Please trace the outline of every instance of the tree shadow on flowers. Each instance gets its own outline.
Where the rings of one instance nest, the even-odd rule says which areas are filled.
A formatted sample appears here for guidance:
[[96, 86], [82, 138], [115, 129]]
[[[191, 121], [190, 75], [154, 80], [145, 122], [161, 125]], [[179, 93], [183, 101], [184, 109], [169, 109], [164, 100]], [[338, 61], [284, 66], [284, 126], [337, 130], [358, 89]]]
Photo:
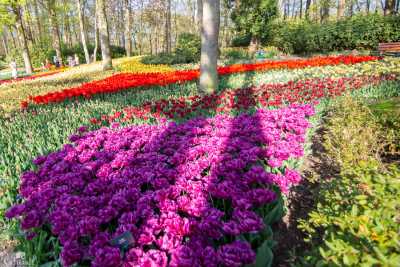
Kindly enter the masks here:
[[[282, 123], [290, 124], [290, 111], [255, 111], [257, 95], [253, 87], [230, 94], [232, 112], [247, 111], [253, 115], [245, 113], [234, 117], [227, 115], [217, 115], [213, 117], [197, 117], [181, 123], [161, 121], [158, 125], [143, 125], [120, 128], [102, 128], [94, 132], [71, 137], [75, 142], [75, 146], [67, 146], [43, 160], [40, 180], [33, 183], [37, 185], [44, 182], [48, 191], [51, 183], [57, 191], [47, 196], [55, 198], [44, 202], [53, 206], [47, 208], [38, 200], [42, 195], [27, 200], [31, 209], [37, 209], [40, 215], [47, 210], [51, 214], [45, 214], [52, 226], [53, 234], [57, 235], [62, 246], [61, 258], [65, 265], [77, 263], [83, 266], [90, 264], [103, 267], [147, 265], [172, 266], [235, 266], [253, 263], [256, 257], [255, 250], [266, 264], [272, 260], [271, 248], [273, 244], [271, 225], [282, 217], [283, 205], [278, 188], [286, 186], [287, 173], [275, 156], [280, 146], [289, 146], [281, 137], [285, 130]], [[204, 115], [215, 114], [215, 109], [204, 110]], [[30, 228], [29, 222], [25, 219], [25, 227]], [[32, 190], [30, 181], [26, 190]], [[29, 178], [39, 179], [29, 173]], [[123, 245], [128, 238], [130, 244]]]
[[[253, 250], [263, 245], [263, 255], [267, 260], [272, 244], [272, 232], [270, 227], [264, 225], [265, 218], [269, 224], [276, 219], [269, 216], [275, 207], [276, 218], [283, 212], [283, 206], [274, 205], [279, 194], [275, 193], [269, 176], [264, 170], [265, 141], [270, 137], [263, 135], [269, 128], [260, 121], [266, 117], [268, 113], [258, 112], [252, 115], [244, 114], [234, 117], [227, 115], [218, 115], [214, 117], [197, 117], [182, 123], [169, 122], [155, 126], [142, 126], [146, 140], [141, 145], [141, 153], [133, 158], [137, 164], [134, 171], [141, 182], [135, 186], [140, 188], [142, 196], [136, 202], [133, 213], [129, 211], [118, 215], [119, 225], [112, 238], [114, 238], [126, 231], [133, 233], [135, 243], [125, 255], [124, 261], [134, 264], [152, 261], [159, 263], [167, 262], [171, 266], [226, 266], [251, 264], [256, 258]], [[251, 87], [246, 94], [234, 95], [235, 104], [244, 101], [246, 110], [254, 109], [256, 103]], [[215, 110], [204, 110], [212, 115]], [[127, 217], [132, 221], [124, 221]]]

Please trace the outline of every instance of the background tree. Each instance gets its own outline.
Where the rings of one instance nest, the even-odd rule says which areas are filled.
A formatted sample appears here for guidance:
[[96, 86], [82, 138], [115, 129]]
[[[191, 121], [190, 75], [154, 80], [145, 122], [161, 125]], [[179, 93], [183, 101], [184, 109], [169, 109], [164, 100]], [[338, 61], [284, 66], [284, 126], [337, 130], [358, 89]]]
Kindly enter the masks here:
[[218, 87], [217, 58], [218, 60], [218, 41], [219, 37], [220, 15], [220, 0], [203, 0], [202, 3], [203, 12], [202, 19], [201, 42], [201, 53], [200, 72], [199, 89], [201, 93], [209, 94], [214, 92]]
[[57, 59], [61, 62], [62, 62], [61, 41], [58, 23], [57, 18], [56, 5], [56, 1], [54, 0], [40, 0], [42, 4], [43, 7], [47, 10], [51, 33], [52, 37], [52, 41], [53, 47], [55, 50]]
[[84, 52], [86, 63], [90, 63], [90, 57], [87, 45], [87, 35], [85, 27], [84, 18], [84, 11], [83, 7], [84, 3], [82, 5], [82, 0], [76, 0], [78, 13], [79, 23], [81, 35], [81, 40]]
[[33, 69], [32, 67], [28, 44], [23, 23], [22, 5], [25, 2], [18, 0], [2, 0], [0, 3], [0, 20], [4, 23], [8, 23], [9, 26], [14, 24], [20, 44], [20, 48], [22, 55], [25, 67], [25, 72], [28, 74], [32, 74]]
[[171, 51], [171, 0], [166, 0], [165, 19], [166, 23], [165, 24], [165, 51], [166, 53], [170, 53]]
[[239, 1], [229, 0], [228, 1], [233, 9], [232, 12], [232, 19], [236, 26], [237, 31], [247, 34], [251, 34], [251, 42], [250, 49], [252, 53], [257, 49], [261, 42], [261, 39], [266, 37], [268, 33], [265, 26], [277, 15], [277, 0], [243, 0]]
[[105, 11], [105, 0], [96, 0], [96, 13], [98, 21], [97, 21], [99, 33], [102, 56], [102, 60], [103, 70], [107, 70], [112, 69], [112, 62], [111, 55], [110, 44], [107, 19]]
[[131, 37], [132, 33], [131, 12], [131, 5], [130, 0], [124, 0], [124, 15], [125, 25], [124, 29], [125, 47], [126, 54], [129, 58], [131, 56], [132, 50], [132, 42]]

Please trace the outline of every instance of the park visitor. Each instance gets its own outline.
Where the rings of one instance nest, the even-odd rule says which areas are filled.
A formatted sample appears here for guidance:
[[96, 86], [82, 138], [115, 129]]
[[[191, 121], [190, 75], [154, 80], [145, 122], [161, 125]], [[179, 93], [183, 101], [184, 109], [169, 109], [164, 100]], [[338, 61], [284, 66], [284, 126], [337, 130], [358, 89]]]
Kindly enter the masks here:
[[11, 73], [13, 79], [16, 79], [18, 76], [17, 65], [15, 61], [16, 60], [12, 60], [10, 63]]

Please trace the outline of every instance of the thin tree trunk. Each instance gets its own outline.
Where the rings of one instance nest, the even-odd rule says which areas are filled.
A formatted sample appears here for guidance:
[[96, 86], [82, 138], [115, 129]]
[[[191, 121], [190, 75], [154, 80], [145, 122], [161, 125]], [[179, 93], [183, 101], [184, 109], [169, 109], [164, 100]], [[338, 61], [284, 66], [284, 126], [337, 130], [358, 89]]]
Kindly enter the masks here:
[[300, 5], [299, 14], [300, 20], [302, 18], [303, 14], [303, 0], [300, 0]]
[[95, 44], [93, 54], [93, 62], [96, 62], [97, 60], [97, 54], [99, 43], [99, 35], [97, 14], [97, 8], [96, 6], [95, 17], [94, 25], [95, 29], [94, 28], [95, 36]]
[[203, 21], [202, 23], [203, 11], [203, 5], [202, 0], [197, 0], [197, 24], [199, 31], [201, 31], [202, 25]]
[[84, 16], [83, 11], [84, 13], [83, 6], [81, 0], [76, 0], [76, 1], [78, 12], [79, 25], [81, 34], [81, 42], [83, 47], [86, 63], [89, 64], [90, 62], [90, 57], [87, 45], [87, 36], [84, 23]]
[[170, 53], [171, 51], [171, 0], [166, 0], [166, 7], [165, 20], [166, 18], [165, 25], [165, 39], [164, 43], [165, 47], [165, 51], [166, 53]]
[[33, 69], [32, 66], [27, 42], [23, 25], [22, 20], [21, 7], [17, 6], [16, 5], [13, 9], [16, 19], [16, 25], [17, 33], [21, 46], [23, 61], [24, 59], [25, 70], [28, 75], [32, 74]]
[[13, 29], [14, 31], [13, 27], [10, 26], [8, 27], [12, 42], [14, 48], [18, 48], [18, 45], [13, 33]]
[[309, 13], [310, 13], [311, 0], [306, 0], [306, 11], [305, 9], [306, 18], [308, 19], [310, 15]]
[[9, 52], [9, 50], [7, 40], [6, 32], [3, 32], [2, 37], [2, 42], [4, 51], [6, 56], [8, 56]]
[[51, 29], [53, 48], [55, 49], [56, 53], [56, 57], [58, 58], [59, 62], [62, 62], [62, 58], [61, 45], [59, 30], [58, 26], [56, 13], [55, 10], [55, 0], [47, 0], [47, 2], [48, 16]]
[[395, 9], [395, 4], [394, 0], [385, 0], [385, 4], [384, 13], [385, 16], [390, 15], [392, 15], [394, 13]]
[[35, 18], [36, 27], [38, 32], [38, 40], [41, 41], [42, 41], [43, 37], [43, 32], [41, 23], [39, 10], [37, 0], [33, 0], [35, 1], [32, 1], [33, 7]]
[[366, 13], [369, 14], [370, 13], [370, 9], [371, 1], [370, 0], [366, 0]]
[[345, 0], [338, 0], [337, 16], [337, 19], [339, 19], [343, 18], [344, 14], [345, 6]]
[[100, 38], [101, 51], [102, 51], [103, 70], [107, 70], [112, 69], [112, 63], [110, 45], [108, 26], [107, 19], [105, 11], [105, 0], [96, 0], [96, 7], [98, 22], [98, 26]]
[[[178, 26], [178, 18], [177, 5], [175, 5], [174, 8], [174, 29], [175, 27], [174, 31], [175, 33], [174, 44], [175, 49], [176, 47], [179, 35]], [[172, 43], [172, 39], [171, 42]], [[170, 45], [172, 46], [172, 44]], [[170, 48], [172, 49], [172, 47]]]
[[124, 40], [125, 46], [126, 54], [129, 58], [131, 55], [132, 50], [131, 31], [131, 8], [130, 1], [128, 0], [124, 0], [124, 17], [125, 25], [124, 34], [125, 42]]
[[321, 4], [321, 10], [320, 8], [321, 16], [321, 22], [323, 22], [327, 21], [327, 20], [329, 16], [329, 4], [328, 0], [323, 0]]
[[192, 0], [188, 0], [188, 1], [187, 5], [188, 3], [189, 14], [191, 18], [191, 22], [193, 26], [196, 22], [195, 6], [194, 5], [195, 2], [192, 2]]
[[33, 32], [32, 28], [34, 24], [33, 25], [32, 16], [30, 13], [27, 3], [24, 3], [26, 4], [22, 6], [23, 13], [26, 13], [25, 20], [23, 20], [25, 33], [27, 40], [29, 40], [31, 44], [35, 44], [35, 40], [33, 36]]
[[354, 12], [353, 13], [354, 5], [353, 0], [346, 0], [346, 1], [348, 8], [348, 13], [350, 17], [352, 17]]
[[295, 6], [296, 0], [291, 0], [293, 1], [292, 4], [292, 18], [295, 18], [296, 16]]
[[214, 92], [218, 87], [218, 76], [217, 69], [218, 49], [219, 28], [220, 24], [220, 0], [203, 0], [202, 28], [201, 35], [201, 63], [200, 70], [199, 89], [201, 93], [209, 94]]
[[69, 47], [73, 46], [72, 45], [72, 34], [70, 24], [71, 24], [70, 21], [67, 6], [66, 0], [64, 0], [62, 1], [63, 7], [63, 29], [64, 27], [63, 35], [65, 41], [63, 42]]

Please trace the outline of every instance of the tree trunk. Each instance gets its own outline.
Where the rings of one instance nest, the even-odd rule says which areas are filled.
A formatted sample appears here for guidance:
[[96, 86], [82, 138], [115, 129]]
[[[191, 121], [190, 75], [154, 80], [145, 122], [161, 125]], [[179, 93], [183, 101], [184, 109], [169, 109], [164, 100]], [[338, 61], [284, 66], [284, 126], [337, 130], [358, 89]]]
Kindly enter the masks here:
[[321, 16], [321, 22], [323, 22], [327, 21], [327, 20], [329, 16], [329, 1], [327, 0], [323, 0], [321, 4], [321, 10], [320, 8]]
[[83, 47], [85, 58], [86, 63], [89, 64], [90, 62], [90, 57], [89, 52], [87, 46], [87, 36], [84, 23], [84, 16], [83, 11], [84, 13], [83, 6], [81, 0], [76, 0], [77, 7], [78, 11], [78, 15], [80, 31], [81, 35], [81, 42]]
[[103, 66], [103, 70], [107, 70], [112, 69], [112, 63], [110, 47], [109, 35], [107, 19], [105, 11], [105, 0], [96, 0], [96, 7], [98, 22], [98, 26], [100, 38], [100, 42], [102, 55]]
[[33, 70], [30, 58], [29, 50], [23, 26], [22, 19], [21, 9], [19, 6], [15, 6], [13, 10], [16, 18], [16, 24], [17, 34], [21, 45], [22, 55], [24, 62], [26, 74], [31, 75]]
[[218, 87], [217, 58], [218, 60], [218, 45], [220, 17], [220, 0], [203, 0], [202, 30], [201, 33], [201, 59], [200, 74], [199, 89], [201, 93], [209, 94], [214, 92]]
[[390, 15], [392, 15], [394, 13], [395, 9], [395, 0], [385, 0], [385, 4], [384, 13], [385, 16]]
[[299, 14], [300, 20], [302, 18], [303, 14], [303, 0], [300, 0], [300, 5]]
[[171, 0], [166, 0], [166, 14], [165, 19], [166, 17], [165, 26], [165, 51], [166, 53], [170, 53], [171, 51]]
[[338, 0], [337, 16], [337, 19], [340, 19], [344, 17], [345, 4], [345, 0]]
[[72, 33], [70, 25], [71, 25], [70, 20], [68, 13], [67, 4], [66, 0], [64, 0], [62, 1], [63, 7], [62, 15], [63, 21], [63, 29], [62, 33], [64, 40], [64, 44], [67, 44], [68, 48], [72, 46]]
[[296, 13], [295, 8], [296, 0], [291, 0], [293, 1], [292, 4], [292, 18], [295, 18], [296, 17]]
[[203, 5], [202, 0], [197, 0], [197, 24], [199, 31], [201, 31], [203, 20], [202, 22], [203, 12]]
[[124, 17], [125, 25], [124, 34], [125, 42], [124, 40], [125, 46], [126, 54], [129, 58], [130, 57], [132, 52], [131, 27], [131, 8], [130, 1], [128, 0], [124, 0]]
[[9, 52], [9, 49], [7, 39], [7, 35], [5, 31], [3, 31], [2, 38], [2, 42], [4, 51], [6, 56], [8, 56]]
[[51, 29], [52, 38], [53, 46], [56, 52], [56, 57], [58, 58], [59, 62], [62, 62], [61, 44], [60, 37], [55, 9], [55, 0], [47, 0], [47, 5], [49, 22]]
[[306, 5], [305, 14], [307, 19], [308, 19], [310, 14], [308, 13], [310, 12], [311, 0], [306, 0]]
[[370, 0], [366, 0], [366, 5], [365, 10], [368, 15], [370, 11], [371, 1]]
[[9, 29], [9, 33], [11, 37], [12, 43], [14, 48], [17, 48], [18, 46], [17, 42], [14, 36], [14, 32], [13, 34], [14, 28], [10, 26], [7, 28]]
[[38, 32], [38, 40], [41, 41], [42, 41], [43, 37], [43, 32], [41, 23], [39, 10], [37, 2], [37, 0], [32, 1], [33, 7], [35, 18], [36, 27]]
[[25, 3], [22, 7], [21, 5], [22, 11], [22, 12], [26, 14], [25, 17], [25, 19], [23, 19], [23, 25], [27, 41], [28, 39], [30, 43], [30, 44], [34, 44], [36, 40], [35, 39], [33, 36], [34, 35], [33, 32], [32, 28], [34, 24], [33, 23], [29, 8], [26, 2]]
[[346, 4], [348, 8], [348, 14], [351, 18], [353, 15], [353, 9], [354, 5], [353, 0], [345, 0], [346, 2]]
[[97, 54], [99, 43], [99, 33], [98, 26], [97, 11], [97, 7], [95, 13], [94, 25], [95, 29], [94, 28], [95, 34], [95, 44], [93, 54], [93, 62], [96, 62], [97, 60]]

